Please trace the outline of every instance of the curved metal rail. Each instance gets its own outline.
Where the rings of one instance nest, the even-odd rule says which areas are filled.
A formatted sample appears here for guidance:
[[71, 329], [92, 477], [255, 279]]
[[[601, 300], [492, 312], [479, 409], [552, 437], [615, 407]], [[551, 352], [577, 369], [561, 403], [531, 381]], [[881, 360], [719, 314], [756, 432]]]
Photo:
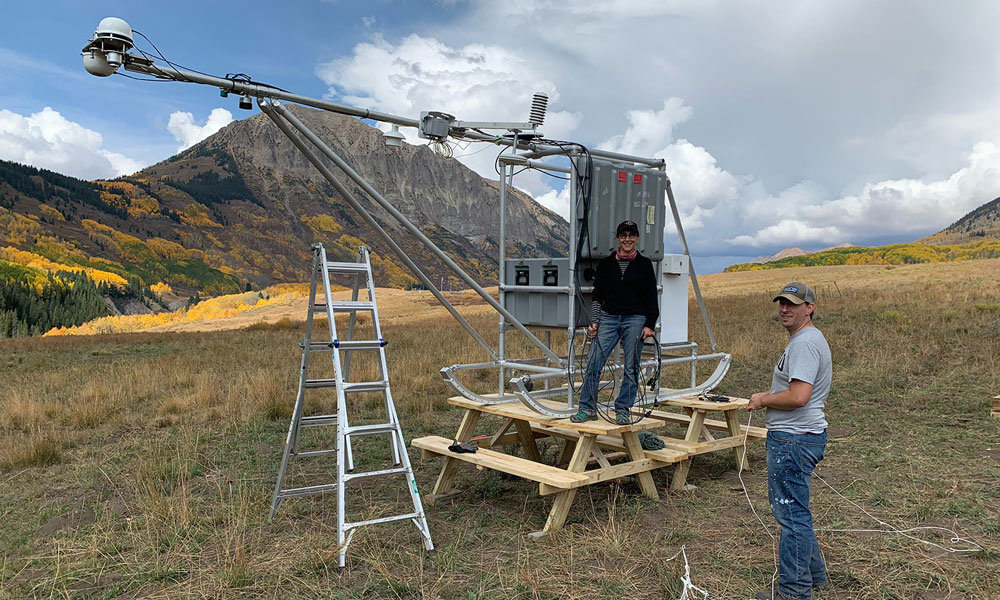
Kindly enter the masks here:
[[[454, 365], [440, 369], [441, 376], [462, 396], [486, 405], [504, 404], [519, 401], [539, 414], [554, 418], [568, 418], [577, 412], [578, 408], [568, 407], [564, 409], [552, 408], [539, 401], [543, 399], [567, 395], [568, 386], [546, 389], [535, 389], [536, 383], [558, 377], [568, 377], [571, 373], [571, 368], [553, 368], [513, 361], [493, 361], [490, 362]], [[636, 403], [635, 407], [645, 407], [661, 401], [707, 393], [719, 385], [727, 373], [733, 359], [728, 353], [714, 353], [705, 355], [666, 359], [661, 361], [662, 365], [718, 360], [719, 364], [708, 378], [699, 385], [682, 389], [659, 389], [655, 395], [644, 402]], [[467, 370], [497, 368], [502, 367], [508, 369], [530, 370], [535, 372], [514, 377], [509, 380], [513, 393], [498, 395], [485, 395], [474, 392], [458, 380], [456, 373]], [[643, 361], [639, 368], [654, 366], [656, 361]], [[614, 371], [624, 370], [622, 364], [609, 367]]]

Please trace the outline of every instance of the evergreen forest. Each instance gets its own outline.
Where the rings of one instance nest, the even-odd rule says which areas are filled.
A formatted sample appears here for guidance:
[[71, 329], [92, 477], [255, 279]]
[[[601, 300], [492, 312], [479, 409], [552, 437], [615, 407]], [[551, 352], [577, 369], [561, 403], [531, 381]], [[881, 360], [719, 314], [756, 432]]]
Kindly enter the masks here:
[[54, 327], [76, 326], [95, 318], [110, 314], [104, 296], [110, 295], [110, 289], [101, 289], [105, 284], [97, 285], [84, 273], [65, 271], [59, 271], [54, 273], [48, 273], [40, 284], [25, 277], [6, 278], [0, 276], [0, 338], [23, 337], [42, 334]]

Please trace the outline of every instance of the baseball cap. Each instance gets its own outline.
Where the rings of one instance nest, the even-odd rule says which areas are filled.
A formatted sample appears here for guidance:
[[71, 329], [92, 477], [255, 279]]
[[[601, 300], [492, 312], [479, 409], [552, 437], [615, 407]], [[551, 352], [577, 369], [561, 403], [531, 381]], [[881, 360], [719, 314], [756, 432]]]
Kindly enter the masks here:
[[622, 222], [617, 226], [616, 235], [619, 236], [626, 232], [630, 231], [639, 236], [639, 230], [635, 222], [628, 220]]
[[815, 304], [815, 293], [810, 287], [803, 283], [799, 282], [792, 282], [785, 285], [773, 299], [773, 302], [783, 298], [796, 305], [804, 303]]

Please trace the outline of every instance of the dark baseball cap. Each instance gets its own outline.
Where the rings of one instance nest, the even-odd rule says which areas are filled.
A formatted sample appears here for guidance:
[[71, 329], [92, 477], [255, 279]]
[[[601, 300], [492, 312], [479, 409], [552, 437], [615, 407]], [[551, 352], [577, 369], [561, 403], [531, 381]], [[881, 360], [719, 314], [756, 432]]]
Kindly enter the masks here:
[[630, 231], [639, 236], [639, 231], [638, 227], [635, 222], [628, 220], [622, 222], [617, 226], [616, 235], [619, 236], [626, 232]]
[[815, 304], [815, 293], [810, 287], [803, 283], [799, 282], [792, 282], [785, 285], [773, 299], [773, 302], [783, 298], [796, 305], [804, 303]]

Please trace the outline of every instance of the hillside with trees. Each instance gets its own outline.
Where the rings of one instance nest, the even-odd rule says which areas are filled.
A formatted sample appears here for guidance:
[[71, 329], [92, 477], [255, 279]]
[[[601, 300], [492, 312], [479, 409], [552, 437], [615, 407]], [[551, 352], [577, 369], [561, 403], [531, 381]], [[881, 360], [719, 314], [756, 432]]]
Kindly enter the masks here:
[[805, 266], [815, 266], [881, 264], [891, 265], [931, 263], [1000, 257], [1000, 197], [975, 209], [942, 231], [911, 243], [872, 247], [847, 246], [760, 263], [755, 262], [735, 265], [726, 268], [724, 272], [734, 272]]
[[[39, 269], [41, 273], [82, 272], [94, 284], [138, 291], [130, 302], [119, 302], [119, 312], [161, 310], [142, 301], [158, 286], [170, 288], [176, 295], [168, 305], [192, 296], [207, 297], [261, 289], [269, 285], [307, 281], [311, 262], [310, 245], [323, 242], [331, 260], [352, 261], [360, 244], [370, 246], [376, 282], [385, 287], [409, 288], [419, 284], [365, 222], [263, 114], [231, 124], [213, 136], [175, 156], [135, 174], [110, 181], [83, 181], [42, 169], [0, 161], [0, 278], [19, 290], [17, 333], [42, 327], [42, 322], [23, 318], [28, 291], [8, 275], [18, 266]], [[499, 199], [498, 183], [484, 179], [454, 160], [438, 156], [424, 146], [386, 147], [380, 133], [357, 119], [296, 107], [296, 114], [479, 283], [495, 284]], [[566, 223], [518, 190], [507, 195], [507, 227], [510, 256], [556, 256], [566, 252]], [[357, 189], [353, 193], [432, 280], [458, 285], [450, 270]], [[12, 301], [0, 305], [2, 311], [16, 310]]]

